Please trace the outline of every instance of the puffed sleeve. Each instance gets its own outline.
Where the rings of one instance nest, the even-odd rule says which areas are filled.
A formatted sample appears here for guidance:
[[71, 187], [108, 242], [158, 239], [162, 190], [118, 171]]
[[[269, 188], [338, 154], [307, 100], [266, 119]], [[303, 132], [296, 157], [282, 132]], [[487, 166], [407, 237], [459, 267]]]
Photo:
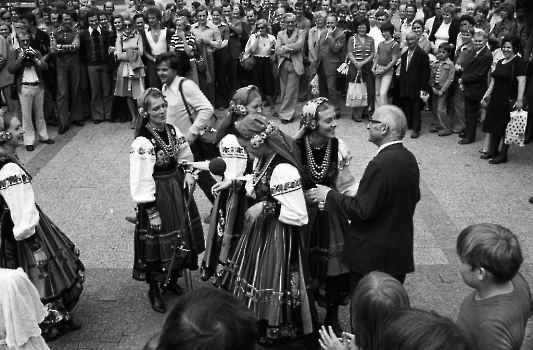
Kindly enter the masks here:
[[153, 178], [153, 172], [156, 159], [153, 145], [149, 140], [144, 137], [137, 137], [132, 144], [130, 152], [130, 188], [133, 201], [137, 204], [155, 202], [155, 182]]
[[10, 211], [12, 220], [14, 224], [13, 233], [16, 240], [22, 240], [32, 236], [35, 232], [35, 227], [39, 222], [39, 214], [36, 207], [35, 202], [34, 192], [30, 181], [30, 177], [15, 163], [7, 163], [0, 171], [0, 194], [4, 199]]
[[270, 182], [270, 190], [273, 197], [281, 204], [279, 220], [284, 223], [297, 226], [301, 226], [307, 224], [308, 218], [304, 194], [301, 185], [300, 175], [295, 167], [289, 164], [284, 163], [276, 166], [272, 174]]
[[359, 185], [351, 171], [349, 167], [352, 159], [352, 157], [346, 145], [343, 141], [339, 139], [338, 152], [338, 167], [339, 171], [336, 179], [335, 186], [339, 192], [350, 196], [354, 196], [356, 194], [358, 186]]
[[248, 157], [244, 149], [240, 145], [237, 140], [236, 136], [232, 134], [228, 134], [220, 141], [219, 145], [219, 149], [221, 157], [226, 163], [226, 170], [224, 173], [224, 179], [229, 180], [237, 179], [242, 178], [246, 169]]
[[176, 133], [177, 145], [177, 158], [178, 162], [185, 160], [191, 162], [195, 161], [194, 160], [193, 155], [189, 144], [185, 139], [184, 135], [183, 134], [177, 127], [173, 126], [172, 126], [174, 129]]

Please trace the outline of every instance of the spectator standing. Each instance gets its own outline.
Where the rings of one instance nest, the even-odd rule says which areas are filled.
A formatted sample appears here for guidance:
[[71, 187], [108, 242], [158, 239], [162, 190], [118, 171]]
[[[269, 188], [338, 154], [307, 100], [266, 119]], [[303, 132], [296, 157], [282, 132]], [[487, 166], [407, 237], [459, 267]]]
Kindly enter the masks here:
[[487, 45], [487, 35], [483, 32], [476, 32], [473, 39], [474, 56], [464, 67], [461, 78], [458, 80], [459, 86], [464, 92], [465, 98], [465, 111], [466, 123], [465, 132], [458, 135], [462, 138], [458, 143], [463, 145], [473, 143], [475, 139], [480, 111], [480, 103], [483, 96], [487, 89], [488, 83], [487, 76], [490, 70], [492, 62], [492, 55]]
[[474, 56], [473, 51], [473, 37], [475, 32], [474, 28], [470, 28], [461, 32], [462, 41], [463, 45], [457, 49], [455, 56], [455, 74], [454, 81], [452, 85], [453, 97], [453, 110], [452, 129], [452, 133], [459, 134], [465, 131], [466, 124], [465, 113], [465, 106], [464, 91], [458, 86], [458, 81], [462, 75], [463, 69]]
[[490, 24], [487, 20], [487, 17], [489, 12], [489, 8], [484, 4], [481, 4], [476, 7], [475, 14], [476, 23], [475, 26], [478, 29], [483, 30], [487, 35], [490, 31]]
[[447, 99], [450, 87], [454, 78], [455, 68], [453, 63], [449, 58], [453, 53], [454, 49], [452, 45], [448, 43], [442, 43], [439, 47], [436, 57], [438, 61], [433, 64], [431, 68], [430, 87], [432, 88], [433, 118], [429, 132], [432, 133], [438, 132], [438, 136], [447, 136], [451, 135], [451, 120], [447, 111]]
[[196, 40], [195, 36], [191, 32], [191, 26], [188, 21], [186, 17], [182, 16], [175, 21], [176, 26], [176, 30], [174, 34], [171, 39], [170, 47], [170, 51], [175, 53], [181, 52], [185, 53], [190, 59], [191, 68], [185, 77], [191, 80], [198, 86], [199, 86], [198, 74], [197, 70], [196, 61], [194, 57], [196, 50]]
[[238, 4], [232, 6], [227, 4], [222, 7], [222, 12], [224, 19], [229, 31], [228, 48], [229, 53], [227, 70], [228, 72], [228, 88], [229, 96], [232, 96], [235, 91], [240, 87], [242, 82], [240, 62], [239, 59], [243, 49], [241, 41], [241, 36], [243, 33], [242, 24], [242, 20], [241, 18], [243, 14], [242, 6]]
[[109, 69], [110, 66], [108, 60], [109, 45], [111, 34], [107, 29], [100, 27], [97, 14], [92, 10], [87, 13], [88, 29], [83, 31], [80, 35], [80, 54], [87, 67], [91, 91], [91, 112], [94, 124], [98, 124], [105, 120], [107, 121], [111, 120], [112, 97], [113, 97], [111, 89], [112, 85], [112, 78]]
[[[53, 31], [51, 41], [51, 52], [56, 54], [57, 78], [57, 103], [60, 123], [59, 134], [63, 134], [68, 131], [70, 122], [78, 126], [83, 126], [81, 96], [79, 95], [80, 73], [79, 57], [78, 53], [80, 44], [79, 33], [71, 28], [72, 18], [71, 14], [66, 12], [59, 13], [60, 27]], [[69, 104], [71, 107], [69, 111]]]
[[[8, 67], [10, 63], [10, 59], [15, 57], [11, 55], [12, 49], [9, 41], [4, 35], [0, 35], [0, 87], [9, 111], [14, 112], [19, 108], [19, 103], [16, 99], [11, 99], [11, 87], [14, 81], [13, 75], [8, 71]], [[4, 28], [5, 32], [1, 34], [7, 33], [9, 34], [9, 26], [6, 24], [0, 24], [0, 31]], [[9, 35], [7, 36], [9, 39]]]
[[[294, 4], [294, 12], [296, 16], [296, 28], [305, 32], [306, 39], [307, 38], [312, 25], [309, 19], [304, 16], [304, 2], [300, 0]], [[308, 91], [309, 89], [309, 77], [307, 73], [307, 69], [305, 69], [303, 74], [300, 76], [298, 94], [298, 101], [302, 102], [307, 100]], [[303, 50], [304, 56], [307, 56], [309, 49], [304, 43], [304, 48]]]
[[422, 105], [421, 94], [427, 94], [431, 91], [429, 87], [430, 69], [428, 55], [418, 45], [418, 36], [413, 32], [409, 32], [406, 38], [408, 50], [403, 53], [401, 57], [400, 75], [398, 80], [399, 84], [399, 96], [405, 100], [404, 110], [409, 128], [412, 128], [411, 138], [418, 138], [421, 130], [421, 109]]
[[[230, 59], [229, 44], [229, 36], [230, 34], [228, 25], [223, 20], [223, 16], [222, 9], [218, 7], [215, 7], [211, 10], [212, 24], [217, 27], [220, 34], [221, 40], [220, 47], [215, 50], [213, 54], [215, 69], [215, 108], [222, 110], [229, 107], [230, 102], [229, 85], [230, 76], [228, 67]], [[226, 7], [228, 16], [231, 12], [230, 7]], [[222, 69], [219, 67], [225, 67]]]
[[172, 35], [169, 33], [167, 28], [163, 28], [161, 25], [162, 14], [158, 7], [154, 6], [150, 6], [146, 12], [149, 27], [141, 32], [143, 37], [144, 47], [144, 61], [146, 65], [145, 69], [146, 75], [145, 79], [146, 87], [153, 87], [161, 89], [161, 82], [157, 74], [156, 57], [161, 54], [168, 51]]
[[381, 27], [382, 35], [386, 39], [377, 46], [376, 58], [374, 61], [372, 71], [375, 76], [376, 109], [387, 104], [387, 94], [392, 81], [395, 66], [397, 61], [400, 56], [400, 44], [393, 39], [394, 31], [394, 26], [390, 23], [384, 23]]
[[47, 69], [47, 64], [41, 53], [30, 46], [30, 33], [23, 31], [18, 36], [20, 46], [17, 50], [12, 52], [11, 62], [8, 68], [9, 72], [15, 76], [16, 85], [22, 112], [22, 125], [25, 131], [24, 143], [27, 151], [34, 151], [35, 131], [32, 119], [32, 112], [35, 116], [35, 120], [40, 143], [53, 144], [54, 142], [48, 135], [43, 111], [44, 95], [44, 83], [43, 76], [41, 72]]
[[500, 6], [499, 11], [500, 17], [500, 21], [496, 22], [489, 34], [489, 44], [499, 47], [503, 38], [508, 35], [517, 35], [517, 24], [514, 18], [515, 12], [515, 8], [513, 4], [505, 3]]
[[413, 217], [417, 203], [420, 199], [419, 181], [420, 177], [417, 160], [413, 154], [403, 146], [402, 141], [407, 129], [407, 125], [404, 113], [396, 106], [389, 105], [378, 108], [367, 126], [370, 141], [379, 147], [377, 155], [371, 160], [366, 168], [355, 196], [349, 196], [319, 185], [306, 193], [306, 200], [318, 203], [323, 202], [325, 211], [340, 214], [350, 220], [350, 230], [344, 243], [343, 264], [350, 269], [351, 289], [353, 292], [361, 280], [368, 272], [381, 271], [390, 275], [403, 284], [407, 273], [414, 271], [413, 242], [414, 228]]
[[298, 94], [299, 78], [304, 72], [303, 57], [302, 50], [304, 46], [306, 38], [306, 32], [296, 28], [296, 16], [291, 13], [284, 15], [285, 29], [279, 32], [276, 43], [276, 54], [278, 57], [278, 65], [281, 93], [281, 105], [279, 111], [279, 116], [283, 124], [291, 123], [295, 117], [297, 98]]

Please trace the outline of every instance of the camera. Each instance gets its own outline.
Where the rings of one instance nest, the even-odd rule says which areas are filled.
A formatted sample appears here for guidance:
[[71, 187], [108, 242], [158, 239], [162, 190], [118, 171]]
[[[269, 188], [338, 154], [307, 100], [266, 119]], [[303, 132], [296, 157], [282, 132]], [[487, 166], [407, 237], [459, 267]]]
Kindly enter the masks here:
[[33, 49], [29, 48], [27, 49], [25, 49], [24, 52], [27, 57], [30, 57], [34, 55], [35, 53], [35, 51]]

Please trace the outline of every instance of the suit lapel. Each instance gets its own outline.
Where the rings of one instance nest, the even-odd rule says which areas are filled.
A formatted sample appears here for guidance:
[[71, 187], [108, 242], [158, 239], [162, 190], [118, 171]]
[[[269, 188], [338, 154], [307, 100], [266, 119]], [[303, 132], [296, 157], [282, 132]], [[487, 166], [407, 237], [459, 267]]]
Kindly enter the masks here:
[[[417, 56], [417, 52], [419, 48], [420, 47], [416, 46], [412, 56], [411, 55], [411, 59], [407, 62], [408, 64], [406, 68], [406, 71], [408, 71], [416, 56]], [[409, 55], [409, 54], [408, 50], [407, 53], [407, 59]]]

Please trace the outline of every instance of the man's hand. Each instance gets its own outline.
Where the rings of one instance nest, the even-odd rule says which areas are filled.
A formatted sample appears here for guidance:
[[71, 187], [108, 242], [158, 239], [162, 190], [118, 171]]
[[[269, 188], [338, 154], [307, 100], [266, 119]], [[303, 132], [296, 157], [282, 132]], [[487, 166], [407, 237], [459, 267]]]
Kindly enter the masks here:
[[189, 131], [188, 131], [185, 136], [185, 140], [191, 145], [195, 142], [198, 135], [196, 134], [194, 134]]

